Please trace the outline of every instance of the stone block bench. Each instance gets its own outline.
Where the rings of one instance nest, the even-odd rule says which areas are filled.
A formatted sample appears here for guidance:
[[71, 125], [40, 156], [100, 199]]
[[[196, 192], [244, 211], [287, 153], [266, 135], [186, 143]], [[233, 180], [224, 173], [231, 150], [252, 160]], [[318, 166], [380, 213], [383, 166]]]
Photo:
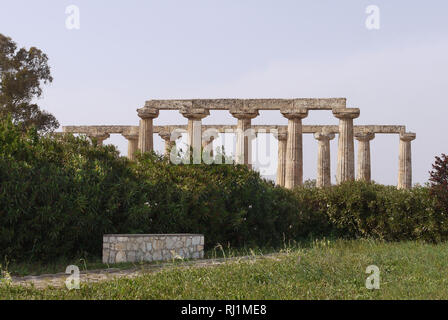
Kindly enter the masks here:
[[190, 258], [196, 259], [204, 257], [204, 236], [200, 234], [107, 234], [103, 236], [103, 251], [102, 262], [110, 264], [127, 262], [158, 261], [169, 260], [179, 258], [187, 259]]

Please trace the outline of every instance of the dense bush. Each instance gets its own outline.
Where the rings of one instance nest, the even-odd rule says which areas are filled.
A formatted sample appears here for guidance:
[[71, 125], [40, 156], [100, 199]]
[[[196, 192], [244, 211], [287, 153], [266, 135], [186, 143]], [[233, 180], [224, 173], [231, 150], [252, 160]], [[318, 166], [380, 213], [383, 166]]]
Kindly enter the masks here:
[[448, 156], [442, 153], [441, 157], [436, 157], [435, 163], [432, 165], [433, 169], [430, 173], [430, 195], [435, 198], [435, 204], [438, 211], [442, 212], [448, 216]]
[[328, 218], [338, 236], [354, 238], [367, 237], [388, 240], [402, 240], [419, 239], [433, 242], [447, 239], [447, 232], [448, 222], [447, 217], [435, 209], [434, 200], [429, 194], [429, 188], [417, 186], [410, 190], [399, 190], [395, 187], [363, 182], [349, 182], [324, 190], [321, 199]]
[[54, 138], [38, 136], [33, 130], [24, 135], [9, 120], [0, 124], [0, 256], [23, 260], [49, 260], [59, 257], [71, 257], [82, 254], [101, 255], [102, 235], [108, 233], [204, 233], [208, 248], [219, 243], [234, 246], [278, 246], [291, 240], [332, 235], [351, 238], [368, 237], [388, 240], [421, 239], [429, 241], [439, 241], [447, 239], [446, 216], [431, 196], [429, 188], [417, 187], [411, 190], [402, 190], [372, 183], [354, 182], [323, 189], [307, 186], [290, 191], [260, 178], [259, 174], [239, 165], [174, 165], [158, 155], [146, 154], [139, 156], [137, 161], [131, 162], [120, 156], [113, 146], [93, 146], [87, 139], [68, 136]]
[[117, 151], [112, 147], [95, 147], [83, 138], [66, 137], [58, 139], [38, 136], [35, 132], [31, 131], [24, 135], [9, 121], [0, 124], [0, 256], [45, 260], [60, 256], [69, 256], [85, 252], [98, 252], [103, 233], [124, 231], [121, 226], [126, 224], [128, 214], [140, 203], [138, 179], [126, 159], [118, 157]]

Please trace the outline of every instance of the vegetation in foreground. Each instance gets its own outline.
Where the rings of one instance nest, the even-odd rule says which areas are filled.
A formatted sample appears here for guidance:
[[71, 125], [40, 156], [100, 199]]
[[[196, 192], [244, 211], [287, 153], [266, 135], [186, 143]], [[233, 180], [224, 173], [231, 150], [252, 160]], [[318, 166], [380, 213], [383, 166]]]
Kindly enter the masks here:
[[[274, 258], [268, 257], [254, 261], [236, 261], [213, 267], [170, 268], [157, 273], [143, 275], [135, 279], [121, 279], [98, 283], [82, 284], [80, 290], [55, 289], [49, 288], [43, 290], [5, 285], [0, 286], [0, 299], [199, 299], [448, 299], [448, 278], [446, 274], [446, 262], [448, 258], [448, 244], [426, 244], [418, 242], [405, 242], [393, 243], [365, 240], [315, 241], [311, 248], [286, 249], [279, 255]], [[368, 265], [377, 265], [380, 271], [380, 288], [370, 290], [365, 287], [366, 278], [370, 275], [365, 273]]]
[[[103, 233], [204, 233], [207, 248], [212, 248], [218, 244], [235, 248], [246, 247], [277, 247], [289, 242], [321, 237], [368, 238], [392, 241], [415, 240], [438, 242], [448, 240], [447, 174], [434, 175], [433, 187], [415, 187], [410, 190], [398, 190], [394, 187], [362, 182], [351, 182], [323, 189], [305, 187], [287, 190], [261, 178], [258, 173], [240, 165], [228, 164], [175, 165], [155, 154], [143, 154], [135, 162], [121, 157], [114, 146], [97, 146], [82, 138], [70, 136], [43, 136], [31, 129], [25, 133], [9, 119], [0, 122], [0, 256], [2, 264], [45, 262], [81, 257], [90, 260], [101, 256]], [[446, 158], [433, 169], [435, 173], [444, 173]]]

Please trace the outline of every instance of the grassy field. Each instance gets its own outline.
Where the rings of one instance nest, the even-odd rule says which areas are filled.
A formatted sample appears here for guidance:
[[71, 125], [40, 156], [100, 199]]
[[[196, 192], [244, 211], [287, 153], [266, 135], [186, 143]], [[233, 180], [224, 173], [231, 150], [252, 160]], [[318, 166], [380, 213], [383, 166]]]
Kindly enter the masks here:
[[[349, 241], [327, 241], [323, 240], [305, 248], [284, 249], [279, 255], [255, 260], [229, 262], [220, 266], [208, 267], [171, 268], [156, 273], [144, 275], [135, 279], [121, 279], [93, 284], [83, 284], [80, 290], [52, 289], [39, 290], [31, 288], [13, 287], [6, 284], [0, 285], [0, 299], [448, 299], [448, 244], [431, 245], [415, 242], [387, 243], [363, 240]], [[380, 271], [380, 290], [366, 290], [365, 283], [368, 276], [365, 272], [368, 265], [377, 265]]]

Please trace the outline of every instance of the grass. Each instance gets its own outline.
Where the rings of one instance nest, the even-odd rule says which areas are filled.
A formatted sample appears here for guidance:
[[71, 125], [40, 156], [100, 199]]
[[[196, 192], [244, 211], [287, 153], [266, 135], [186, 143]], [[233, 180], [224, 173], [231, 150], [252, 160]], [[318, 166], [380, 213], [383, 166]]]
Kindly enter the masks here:
[[[34, 262], [20, 262], [5, 260], [0, 266], [0, 270], [6, 270], [12, 276], [33, 276], [47, 274], [64, 273], [68, 265], [75, 265], [79, 267], [81, 272], [82, 271], [113, 268], [124, 269], [139, 268], [146, 265], [159, 264], [160, 262], [121, 263], [112, 265], [102, 263], [101, 257], [83, 257], [79, 258], [69, 259], [64, 258], [50, 263]], [[206, 251], [204, 255], [204, 259], [219, 258], [224, 258], [251, 255], [261, 255], [278, 251], [280, 248], [234, 248], [227, 246], [217, 245], [217, 246]], [[303, 243], [303, 245], [307, 245], [308, 241]]]
[[[254, 260], [232, 261], [219, 266], [207, 267], [169, 268], [153, 274], [146, 274], [134, 279], [118, 279], [100, 283], [82, 284], [80, 290], [73, 290], [48, 288], [43, 290], [21, 287], [14, 287], [6, 284], [0, 285], [0, 298], [5, 299], [448, 299], [448, 278], [446, 274], [446, 263], [448, 259], [448, 244], [444, 243], [436, 245], [412, 242], [389, 243], [365, 240], [343, 241], [324, 241], [315, 241], [311, 247], [286, 249], [278, 256]], [[365, 282], [368, 275], [365, 271], [368, 265], [377, 265], [380, 271], [380, 290], [366, 290]]]

